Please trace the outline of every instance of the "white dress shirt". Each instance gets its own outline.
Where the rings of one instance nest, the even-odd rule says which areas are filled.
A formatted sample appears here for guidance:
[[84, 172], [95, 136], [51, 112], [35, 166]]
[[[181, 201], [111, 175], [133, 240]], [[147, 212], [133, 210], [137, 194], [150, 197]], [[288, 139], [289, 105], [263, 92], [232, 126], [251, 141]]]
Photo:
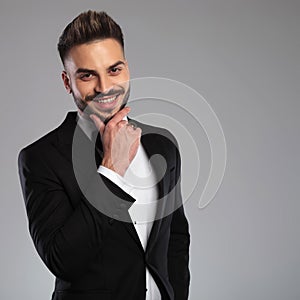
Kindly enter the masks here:
[[[103, 166], [98, 167], [98, 172], [112, 181], [128, 194], [136, 200], [129, 210], [129, 214], [130, 216], [144, 250], [146, 249], [147, 243], [152, 227], [156, 212], [156, 205], [158, 197], [158, 193], [156, 184], [157, 182], [155, 175], [143, 146], [140, 144], [137, 153], [125, 173], [123, 177], [111, 170]], [[146, 296], [145, 300], [161, 300], [161, 294], [155, 282], [148, 269], [146, 267]], [[78, 125], [91, 140], [94, 131], [97, 130], [92, 120], [87, 120], [78, 113]], [[127, 120], [126, 116], [123, 120]]]

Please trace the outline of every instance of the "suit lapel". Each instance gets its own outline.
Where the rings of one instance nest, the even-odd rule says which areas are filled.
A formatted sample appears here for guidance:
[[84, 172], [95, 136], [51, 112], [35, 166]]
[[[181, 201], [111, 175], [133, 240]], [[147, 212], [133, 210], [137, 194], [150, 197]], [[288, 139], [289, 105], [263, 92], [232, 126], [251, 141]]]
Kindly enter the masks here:
[[[165, 210], [164, 208], [166, 203], [165, 198], [165, 192], [168, 186], [169, 178], [165, 173], [165, 169], [164, 169], [162, 164], [157, 160], [152, 160], [152, 166], [158, 178], [162, 179], [157, 183], [158, 191], [158, 199], [156, 216], [148, 239], [146, 251], [150, 251], [154, 245], [159, 233], [161, 227], [163, 223], [163, 215]], [[141, 144], [142, 144], [147, 154], [149, 160], [153, 155], [158, 154], [163, 155], [160, 151], [159, 143], [158, 139], [159, 135], [155, 127], [145, 125], [141, 123], [134, 121], [142, 130]]]
[[[58, 149], [61, 153], [68, 161], [72, 163], [73, 168], [76, 167], [79, 173], [82, 173], [82, 176], [86, 176], [97, 170], [97, 165], [102, 162], [98, 152], [95, 149], [95, 141], [91, 141], [87, 136], [77, 124], [77, 112], [69, 112], [66, 117], [64, 121], [59, 128], [58, 133]], [[93, 163], [95, 158], [98, 164]], [[93, 168], [91, 168], [91, 164], [93, 164]]]

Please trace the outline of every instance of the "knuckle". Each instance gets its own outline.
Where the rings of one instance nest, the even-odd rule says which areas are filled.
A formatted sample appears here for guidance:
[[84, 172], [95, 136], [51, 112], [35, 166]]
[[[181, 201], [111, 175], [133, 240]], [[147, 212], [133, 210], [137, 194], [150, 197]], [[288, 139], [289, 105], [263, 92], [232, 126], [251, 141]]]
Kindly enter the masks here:
[[122, 126], [127, 125], [127, 121], [126, 120], [122, 120], [117, 124], [120, 126]]
[[106, 126], [106, 128], [111, 129], [115, 126], [114, 125], [112, 122], [108, 122]]

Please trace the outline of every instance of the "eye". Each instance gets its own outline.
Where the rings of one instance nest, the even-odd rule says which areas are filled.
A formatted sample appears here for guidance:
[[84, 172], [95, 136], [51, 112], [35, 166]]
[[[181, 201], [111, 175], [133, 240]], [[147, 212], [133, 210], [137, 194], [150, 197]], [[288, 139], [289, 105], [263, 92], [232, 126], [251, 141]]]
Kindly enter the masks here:
[[110, 69], [109, 72], [111, 75], [115, 76], [119, 74], [121, 72], [122, 68], [120, 67], [114, 67]]
[[93, 74], [91, 73], [84, 73], [80, 75], [80, 79], [86, 81], [87, 81], [93, 78]]

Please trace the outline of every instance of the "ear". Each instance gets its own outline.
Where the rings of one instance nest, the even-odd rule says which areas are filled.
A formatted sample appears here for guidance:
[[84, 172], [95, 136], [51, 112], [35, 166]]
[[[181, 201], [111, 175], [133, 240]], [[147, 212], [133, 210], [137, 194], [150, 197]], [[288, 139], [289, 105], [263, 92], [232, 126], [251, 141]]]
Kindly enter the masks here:
[[70, 84], [70, 79], [68, 75], [65, 70], [64, 70], [61, 75], [66, 91], [70, 94], [72, 92]]

